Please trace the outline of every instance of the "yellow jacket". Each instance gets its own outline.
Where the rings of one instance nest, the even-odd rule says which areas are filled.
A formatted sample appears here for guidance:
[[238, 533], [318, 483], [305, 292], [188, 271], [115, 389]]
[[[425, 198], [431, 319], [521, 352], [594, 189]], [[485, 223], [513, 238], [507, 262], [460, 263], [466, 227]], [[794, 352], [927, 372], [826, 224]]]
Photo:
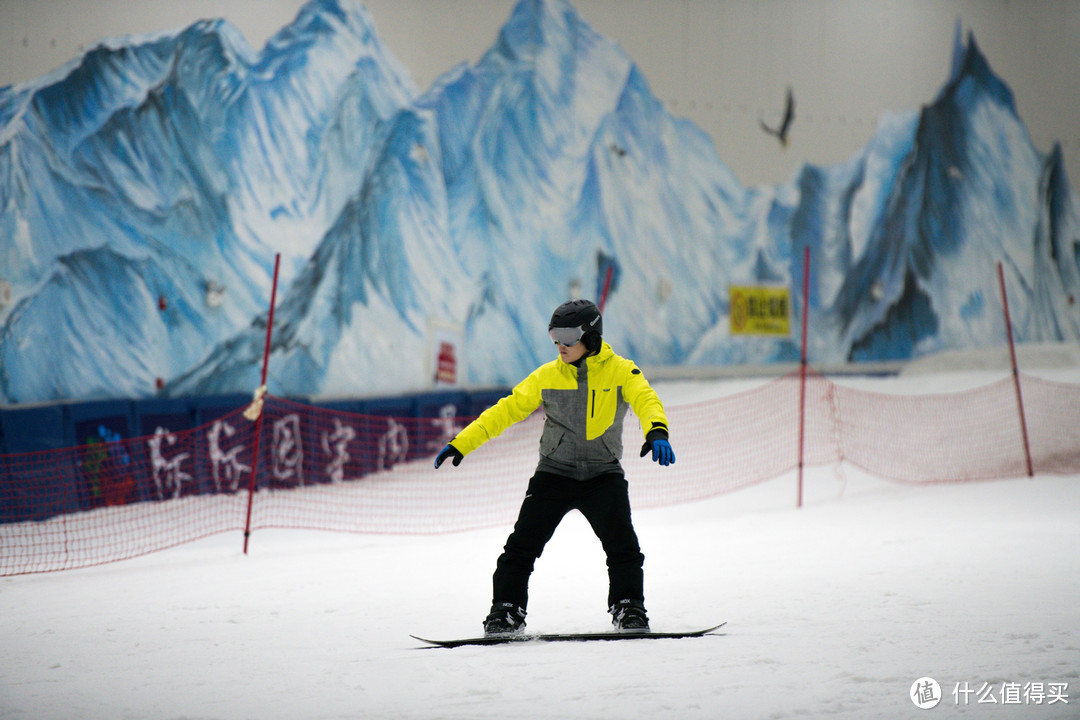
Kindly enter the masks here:
[[542, 405], [545, 412], [545, 423], [540, 442], [540, 460], [537, 469], [552, 472], [582, 480], [606, 473], [621, 472], [623, 419], [629, 406], [637, 416], [644, 435], [656, 427], [667, 431], [667, 420], [662, 403], [634, 362], [616, 354], [605, 341], [598, 354], [585, 358], [577, 367], [556, 359], [539, 367], [516, 386], [511, 393], [486, 410], [455, 437], [451, 444], [465, 456], [515, 423], [524, 419]]

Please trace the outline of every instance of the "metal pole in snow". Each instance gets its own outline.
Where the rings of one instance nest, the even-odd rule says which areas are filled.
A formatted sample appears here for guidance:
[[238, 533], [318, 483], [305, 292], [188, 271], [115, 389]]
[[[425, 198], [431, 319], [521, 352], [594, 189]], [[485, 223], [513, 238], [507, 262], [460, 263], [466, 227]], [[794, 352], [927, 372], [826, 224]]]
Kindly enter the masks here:
[[1029, 477], [1033, 477], [1033, 466], [1032, 462], [1024, 408], [1015, 349], [1002, 263], [998, 261], [998, 275], [1002, 296], [1005, 322], [1010, 352], [1012, 371], [1017, 399], [1027, 473]]
[[[248, 550], [248, 545], [251, 529], [251, 520], [254, 494], [258, 467], [259, 449], [263, 418], [261, 410], [255, 420], [255, 426], [252, 455], [251, 474], [248, 489], [248, 498], [245, 525], [243, 551], [246, 556]], [[269, 358], [280, 261], [280, 252], [275, 257], [270, 307], [268, 317], [263, 362], [261, 374], [260, 389], [265, 387], [268, 369], [268, 362]]]
[[798, 478], [797, 507], [801, 508], [803, 503], [803, 478], [804, 456], [805, 420], [805, 407], [807, 372], [807, 323], [809, 311], [809, 283], [810, 249], [808, 245], [804, 250], [802, 317], [802, 333], [800, 371], [799, 431], [798, 448]]

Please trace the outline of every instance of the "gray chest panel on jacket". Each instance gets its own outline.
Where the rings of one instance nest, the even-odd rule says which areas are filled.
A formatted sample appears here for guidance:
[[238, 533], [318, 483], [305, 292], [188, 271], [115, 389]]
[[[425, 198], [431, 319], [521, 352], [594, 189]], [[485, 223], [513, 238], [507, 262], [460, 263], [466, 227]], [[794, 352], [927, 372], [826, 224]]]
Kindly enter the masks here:
[[[613, 472], [621, 473], [622, 435], [623, 422], [628, 406], [622, 396], [621, 387], [607, 388], [589, 386], [586, 365], [578, 369], [578, 387], [573, 389], [543, 389], [542, 396], [546, 418], [540, 442], [540, 461], [537, 469], [556, 473], [582, 480]], [[613, 421], [600, 436], [591, 440], [586, 440], [586, 429], [590, 414], [596, 406], [596, 393], [613, 392], [618, 393], [617, 404]]]

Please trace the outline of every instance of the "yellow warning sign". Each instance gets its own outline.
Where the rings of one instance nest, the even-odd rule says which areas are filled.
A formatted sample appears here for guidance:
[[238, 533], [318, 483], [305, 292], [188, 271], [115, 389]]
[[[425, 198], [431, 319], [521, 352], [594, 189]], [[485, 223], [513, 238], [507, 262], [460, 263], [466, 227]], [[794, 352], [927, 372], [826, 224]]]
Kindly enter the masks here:
[[730, 286], [730, 319], [732, 335], [753, 335], [790, 336], [790, 292], [787, 286]]

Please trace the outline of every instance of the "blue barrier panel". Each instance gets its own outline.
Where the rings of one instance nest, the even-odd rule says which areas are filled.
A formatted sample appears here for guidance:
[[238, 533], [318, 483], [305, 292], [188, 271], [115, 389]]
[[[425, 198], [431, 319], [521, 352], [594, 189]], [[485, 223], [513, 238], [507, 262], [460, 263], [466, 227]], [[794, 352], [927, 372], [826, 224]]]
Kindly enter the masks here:
[[471, 416], [475, 417], [507, 395], [511, 393], [511, 388], [493, 388], [489, 389], [479, 390], [469, 392], [470, 403], [467, 413]]
[[464, 425], [461, 418], [468, 415], [471, 403], [469, 394], [462, 390], [429, 393], [418, 397], [416, 403], [418, 421], [415, 434], [415, 457], [434, 457], [457, 433]]
[[129, 443], [122, 442], [133, 438], [133, 424], [131, 402], [118, 400], [74, 404], [68, 407], [68, 422], [75, 446], [79, 447], [77, 472], [86, 508], [126, 504], [137, 500], [139, 483], [149, 479], [142, 477], [134, 457], [129, 453]]
[[0, 411], [0, 422], [3, 426], [7, 453], [21, 453], [60, 449], [72, 446], [74, 438], [69, 435], [65, 417], [66, 406], [62, 404], [5, 408]]
[[325, 400], [313, 401], [312, 405], [335, 412], [341, 412], [353, 414], [363, 414], [365, 406], [363, 400], [357, 399], [342, 399], [338, 400]]
[[140, 439], [134, 450], [140, 457], [142, 467], [148, 468], [150, 482], [140, 483], [138, 500], [161, 500], [180, 497], [198, 493], [199, 489], [195, 467], [195, 439], [185, 434], [195, 426], [195, 408], [191, 400], [178, 399], [152, 399], [136, 401], [133, 405], [134, 423], [134, 434]]
[[52, 516], [81, 509], [80, 493], [72, 460], [74, 452], [47, 452], [69, 447], [65, 409], [61, 404], [38, 407], [5, 409], [0, 414], [0, 423], [3, 427], [7, 455], [2, 458], [4, 476], [0, 485], [0, 522], [16, 522], [28, 520], [43, 520]]
[[234, 411], [245, 408], [252, 402], [251, 394], [234, 394], [198, 397], [190, 400], [195, 412], [195, 420], [197, 425], [203, 425]]
[[183, 398], [156, 398], [136, 401], [133, 405], [135, 436], [152, 436], [159, 426], [168, 432], [180, 432], [188, 430], [196, 425], [196, 406], [194, 401]]

